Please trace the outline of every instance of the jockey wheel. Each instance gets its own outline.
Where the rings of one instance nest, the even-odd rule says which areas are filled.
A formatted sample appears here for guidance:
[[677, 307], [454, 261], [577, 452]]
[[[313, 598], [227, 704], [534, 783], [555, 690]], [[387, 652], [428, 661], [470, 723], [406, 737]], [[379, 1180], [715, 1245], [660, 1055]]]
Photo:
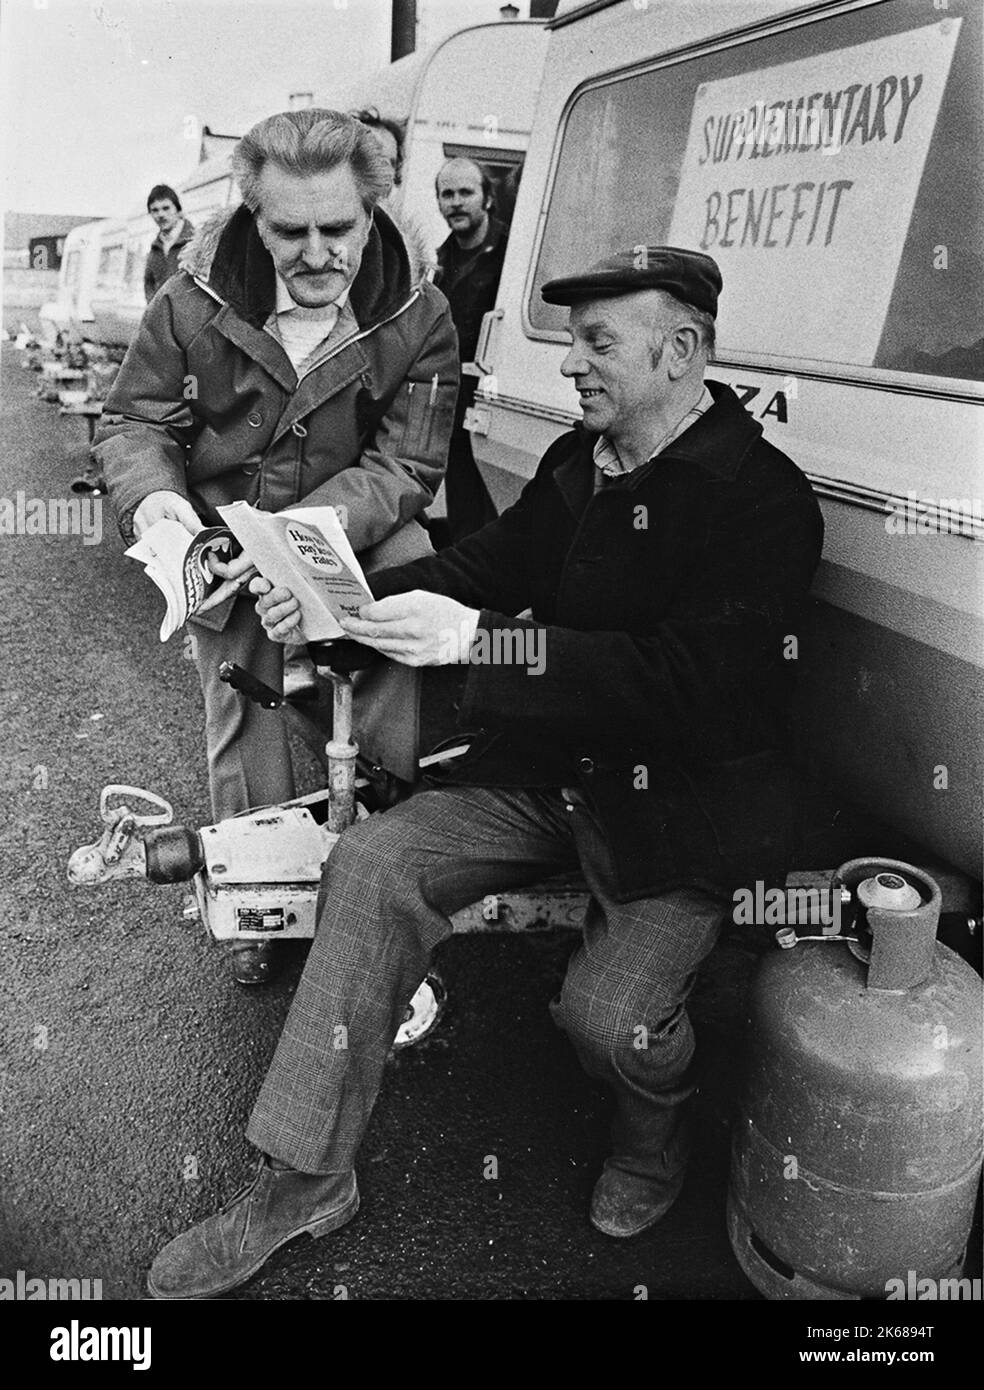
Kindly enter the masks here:
[[419, 1043], [435, 1029], [444, 1010], [447, 995], [445, 986], [440, 976], [431, 970], [417, 989], [408, 1005], [404, 1019], [395, 1036], [393, 1047], [397, 1050]]

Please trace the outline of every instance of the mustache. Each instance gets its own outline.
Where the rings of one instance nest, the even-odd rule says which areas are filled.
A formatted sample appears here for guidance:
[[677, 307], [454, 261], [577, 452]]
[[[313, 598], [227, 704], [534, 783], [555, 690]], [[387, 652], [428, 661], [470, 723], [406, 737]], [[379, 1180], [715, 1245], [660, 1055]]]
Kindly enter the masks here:
[[310, 269], [302, 270], [297, 270], [290, 273], [292, 278], [314, 277], [316, 278], [329, 273], [342, 272], [348, 267], [343, 263], [331, 264], [317, 270]]

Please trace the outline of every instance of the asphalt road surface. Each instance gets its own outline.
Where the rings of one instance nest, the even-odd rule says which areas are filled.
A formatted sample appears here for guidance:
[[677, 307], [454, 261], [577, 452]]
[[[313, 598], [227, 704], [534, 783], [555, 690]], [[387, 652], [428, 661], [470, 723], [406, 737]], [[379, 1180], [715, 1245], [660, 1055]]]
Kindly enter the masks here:
[[[197, 825], [209, 821], [199, 688], [180, 636], [160, 644], [161, 599], [138, 565], [125, 559], [110, 509], [103, 502], [98, 544], [76, 535], [14, 535], [0, 539], [3, 650], [2, 873], [0, 877], [0, 1126], [0, 1276], [99, 1278], [106, 1298], [143, 1298], [145, 1268], [166, 1239], [214, 1210], [240, 1186], [253, 1161], [243, 1127], [303, 966], [303, 946], [289, 947], [277, 983], [248, 992], [231, 982], [221, 948], [179, 914], [184, 890], [132, 881], [89, 890], [69, 888], [64, 868], [72, 849], [98, 837], [98, 790], [109, 781], [148, 787], [174, 802], [177, 821]], [[437, 1032], [392, 1060], [361, 1155], [362, 1212], [351, 1226], [319, 1242], [295, 1241], [231, 1299], [706, 1300], [758, 1298], [731, 1254], [725, 1230], [728, 1130], [737, 1087], [735, 1028], [753, 955], [737, 936], [722, 943], [698, 987], [692, 1009], [709, 1067], [697, 1114], [699, 1140], [683, 1197], [658, 1227], [630, 1241], [611, 1241], [588, 1226], [586, 1204], [606, 1150], [608, 1099], [583, 1073], [546, 1011], [574, 942], [570, 932], [534, 936], [472, 935], [448, 941], [438, 955], [451, 1000]], [[2, 497], [61, 498], [86, 458], [86, 426], [35, 398], [36, 376], [21, 369], [19, 353], [3, 345]]]

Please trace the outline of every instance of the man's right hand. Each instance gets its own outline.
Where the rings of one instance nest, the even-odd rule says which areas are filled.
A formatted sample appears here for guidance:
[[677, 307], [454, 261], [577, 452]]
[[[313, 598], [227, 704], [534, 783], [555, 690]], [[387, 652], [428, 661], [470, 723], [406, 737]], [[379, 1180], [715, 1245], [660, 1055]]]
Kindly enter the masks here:
[[133, 532], [138, 541], [147, 529], [161, 519], [168, 518], [175, 520], [185, 527], [191, 535], [195, 535], [205, 527], [203, 523], [188, 500], [175, 492], [166, 490], [149, 493], [137, 507], [133, 515]]
[[286, 587], [274, 587], [270, 581], [258, 574], [249, 582], [249, 591], [258, 598], [255, 610], [269, 639], [284, 644], [297, 642], [301, 617], [299, 601]]

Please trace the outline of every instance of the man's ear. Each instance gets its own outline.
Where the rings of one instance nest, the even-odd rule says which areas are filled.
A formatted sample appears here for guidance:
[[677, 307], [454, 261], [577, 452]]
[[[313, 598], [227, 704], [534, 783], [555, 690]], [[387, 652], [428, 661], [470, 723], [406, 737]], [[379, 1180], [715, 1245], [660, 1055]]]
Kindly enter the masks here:
[[681, 324], [667, 336], [670, 350], [667, 359], [667, 374], [672, 379], [679, 379], [691, 369], [700, 350], [700, 334], [696, 327], [689, 324]]

